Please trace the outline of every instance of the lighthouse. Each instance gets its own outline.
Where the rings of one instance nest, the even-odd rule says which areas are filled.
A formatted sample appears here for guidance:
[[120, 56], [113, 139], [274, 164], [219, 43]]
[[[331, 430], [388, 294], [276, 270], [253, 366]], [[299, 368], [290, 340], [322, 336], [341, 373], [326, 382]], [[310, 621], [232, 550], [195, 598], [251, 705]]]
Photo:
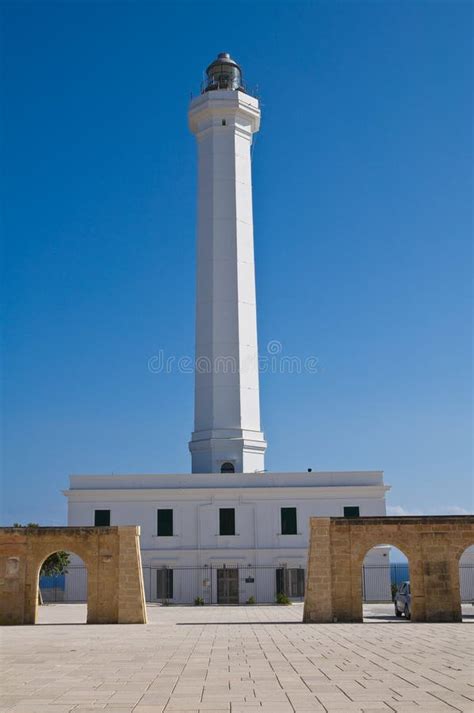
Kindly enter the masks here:
[[[259, 102], [245, 90], [240, 66], [227, 54], [221, 54], [209, 65], [202, 93], [189, 106], [189, 127], [196, 137], [198, 153], [197, 280], [196, 314], [195, 421], [190, 443], [192, 473], [169, 473], [114, 475], [72, 475], [68, 491], [68, 525], [78, 526], [138, 524], [141, 529], [141, 555], [146, 574], [144, 584], [147, 601], [189, 604], [199, 600], [207, 604], [274, 603], [278, 593], [304, 598], [310, 517], [348, 517], [385, 515], [385, 487], [382, 471], [264, 472], [265, 441], [260, 422], [251, 171], [251, 144], [260, 123]], [[377, 570], [386, 574], [365, 589], [368, 599], [390, 591], [390, 572], [381, 565]], [[386, 565], [388, 548], [377, 546], [370, 557], [370, 564]], [[77, 582], [69, 591], [77, 592]]]
[[266, 443], [260, 425], [260, 414], [252, 198], [251, 159], [252, 140], [260, 125], [259, 101], [244, 90], [241, 67], [226, 53], [221, 53], [206, 69], [206, 81], [201, 94], [191, 101], [188, 117], [190, 130], [196, 136], [198, 155], [196, 326], [195, 397], [194, 429], [189, 446], [191, 452], [193, 473], [235, 473], [263, 471]]

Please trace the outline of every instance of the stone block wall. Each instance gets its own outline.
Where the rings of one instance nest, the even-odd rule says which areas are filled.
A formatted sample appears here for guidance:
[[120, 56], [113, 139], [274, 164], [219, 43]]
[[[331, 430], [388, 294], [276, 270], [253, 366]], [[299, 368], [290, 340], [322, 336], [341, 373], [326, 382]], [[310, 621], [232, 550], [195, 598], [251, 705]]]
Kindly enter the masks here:
[[87, 568], [88, 582], [87, 623], [146, 623], [146, 611], [139, 541], [140, 527], [58, 527], [0, 528], [0, 624], [35, 624], [37, 611], [39, 573], [44, 560], [50, 555], [62, 549], [80, 556]]
[[304, 614], [304, 622], [362, 622], [362, 563], [367, 552], [374, 546], [384, 544], [392, 545], [404, 552], [408, 559], [410, 572], [412, 621], [461, 621], [461, 607], [459, 577], [459, 560], [465, 549], [474, 543], [474, 516], [418, 516], [412, 517], [311, 518]]

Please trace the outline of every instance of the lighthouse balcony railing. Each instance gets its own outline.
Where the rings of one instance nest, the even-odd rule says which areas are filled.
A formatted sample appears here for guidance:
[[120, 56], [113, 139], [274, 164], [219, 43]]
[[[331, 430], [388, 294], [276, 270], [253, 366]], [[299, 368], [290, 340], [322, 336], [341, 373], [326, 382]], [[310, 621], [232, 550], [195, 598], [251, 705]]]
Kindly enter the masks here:
[[[228, 91], [239, 91], [256, 99], [260, 101], [260, 96], [259, 92], [258, 87], [253, 87], [246, 84], [242, 84], [238, 89]], [[221, 87], [217, 86], [210, 88], [206, 81], [203, 80], [201, 84], [200, 89], [199, 95], [195, 95], [192, 91], [190, 94], [190, 98], [191, 100], [198, 96], [220, 89], [228, 89], [225, 87]]]

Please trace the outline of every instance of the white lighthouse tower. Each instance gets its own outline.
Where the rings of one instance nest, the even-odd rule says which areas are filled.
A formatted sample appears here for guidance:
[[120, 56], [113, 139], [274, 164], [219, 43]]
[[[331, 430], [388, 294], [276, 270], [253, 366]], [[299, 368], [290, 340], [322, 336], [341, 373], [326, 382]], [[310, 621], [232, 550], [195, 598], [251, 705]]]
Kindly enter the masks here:
[[260, 429], [259, 389], [251, 175], [251, 153], [252, 135], [259, 130], [260, 113], [258, 100], [244, 91], [240, 66], [226, 53], [221, 53], [207, 69], [206, 85], [201, 95], [192, 101], [189, 110], [189, 125], [198, 142], [198, 203], [195, 404], [194, 430], [189, 446], [192, 456], [192, 473], [251, 472], [264, 470], [265, 439]]

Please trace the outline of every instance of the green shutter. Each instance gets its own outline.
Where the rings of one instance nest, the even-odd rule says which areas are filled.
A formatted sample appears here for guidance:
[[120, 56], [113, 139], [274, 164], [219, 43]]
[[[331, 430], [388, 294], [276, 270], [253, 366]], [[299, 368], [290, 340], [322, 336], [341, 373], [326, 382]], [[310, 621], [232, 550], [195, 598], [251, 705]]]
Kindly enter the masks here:
[[157, 520], [157, 536], [173, 536], [173, 509], [158, 509]]
[[110, 526], [110, 510], [94, 510], [94, 526]]
[[292, 535], [297, 534], [297, 515], [296, 508], [292, 507], [288, 508], [281, 508], [281, 534], [286, 535]]
[[358, 506], [347, 506], [349, 507], [344, 507], [344, 517], [351, 518], [355, 518], [359, 517], [360, 513], [359, 508]]
[[235, 535], [235, 508], [219, 508], [219, 531], [220, 535]]

